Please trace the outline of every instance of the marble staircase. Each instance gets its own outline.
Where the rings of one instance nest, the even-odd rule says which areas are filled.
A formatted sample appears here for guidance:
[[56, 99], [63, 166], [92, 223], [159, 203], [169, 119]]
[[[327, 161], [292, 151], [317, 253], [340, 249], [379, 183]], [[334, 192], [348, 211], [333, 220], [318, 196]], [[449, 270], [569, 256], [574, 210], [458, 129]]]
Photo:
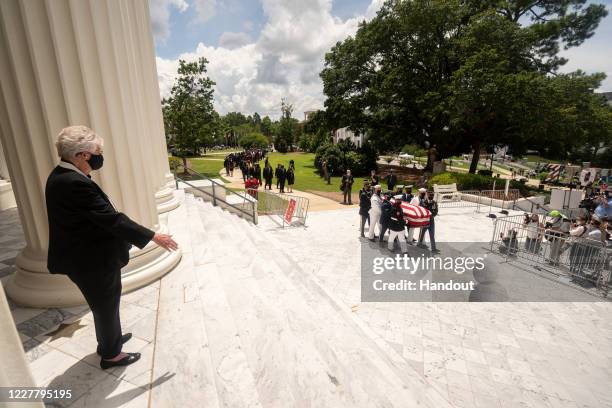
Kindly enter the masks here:
[[206, 402], [203, 406], [244, 407], [451, 407], [448, 401], [417, 372], [338, 302], [276, 242], [262, 229], [186, 192], [182, 211], [188, 226], [182, 237], [190, 240], [191, 247], [179, 268], [162, 280], [154, 370], [158, 376], [170, 371], [189, 378], [178, 378], [153, 389], [152, 402], [191, 405], [194, 400]]

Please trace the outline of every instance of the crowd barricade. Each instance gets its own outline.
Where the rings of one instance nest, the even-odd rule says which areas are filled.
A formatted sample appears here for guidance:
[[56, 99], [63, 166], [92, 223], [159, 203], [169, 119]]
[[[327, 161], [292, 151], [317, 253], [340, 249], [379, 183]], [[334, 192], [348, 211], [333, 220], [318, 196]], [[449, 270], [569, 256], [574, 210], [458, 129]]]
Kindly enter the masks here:
[[586, 287], [595, 287], [603, 296], [607, 296], [611, 277], [610, 268], [612, 252], [611, 248], [606, 248], [603, 242], [587, 238], [577, 237], [571, 237], [567, 234], [545, 227], [549, 219], [545, 216], [540, 216], [540, 226], [531, 226], [525, 223], [523, 216], [498, 217], [494, 222], [494, 230], [490, 245], [490, 251], [501, 255], [511, 262], [515, 261], [532, 267], [540, 271], [545, 271], [558, 276], [565, 276], [573, 283]]
[[246, 189], [246, 194], [257, 200], [257, 212], [261, 215], [268, 215], [280, 222], [282, 226], [298, 224], [305, 225], [309, 207], [309, 199], [307, 198], [285, 193], [278, 193], [267, 190], [250, 189]]
[[474, 208], [476, 212], [480, 212], [481, 208], [498, 207], [504, 209], [513, 209], [517, 200], [521, 197], [518, 189], [510, 189], [507, 193], [503, 190], [462, 190], [451, 197], [441, 194], [436, 194], [438, 197], [437, 201], [440, 208]]

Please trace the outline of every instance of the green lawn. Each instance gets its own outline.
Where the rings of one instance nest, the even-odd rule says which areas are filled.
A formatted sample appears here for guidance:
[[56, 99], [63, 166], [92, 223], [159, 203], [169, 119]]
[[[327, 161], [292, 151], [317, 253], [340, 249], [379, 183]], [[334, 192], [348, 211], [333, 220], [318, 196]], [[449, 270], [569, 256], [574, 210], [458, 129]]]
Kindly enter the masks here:
[[[274, 169], [277, 164], [284, 164], [286, 169], [289, 165], [289, 162], [292, 158], [295, 162], [295, 180], [294, 189], [304, 191], [311, 190], [316, 191], [339, 192], [341, 176], [336, 175], [332, 175], [330, 185], [326, 184], [323, 178], [318, 175], [314, 162], [315, 154], [311, 153], [281, 153], [275, 152], [268, 155], [269, 162]], [[260, 164], [263, 168], [265, 162], [261, 160]], [[362, 186], [356, 179], [356, 186]]]
[[[327, 185], [321, 177], [316, 173], [316, 169], [314, 165], [314, 159], [315, 155], [311, 153], [286, 153], [286, 154], [275, 152], [268, 155], [269, 161], [274, 169], [278, 163], [284, 164], [286, 169], [289, 165], [289, 160], [293, 159], [295, 162], [296, 172], [294, 188], [301, 191], [311, 190], [318, 191], [339, 192], [341, 176], [332, 176], [330, 185]], [[212, 155], [199, 158], [190, 158], [191, 165], [194, 170], [208, 177], [219, 178], [219, 172], [223, 167], [223, 155]], [[264, 164], [263, 159], [260, 164], [263, 169]], [[360, 186], [360, 182], [356, 184]]]
[[211, 178], [220, 178], [219, 174], [219, 170], [223, 169], [223, 159], [191, 158], [189, 160], [191, 164], [192, 169], [199, 173]]

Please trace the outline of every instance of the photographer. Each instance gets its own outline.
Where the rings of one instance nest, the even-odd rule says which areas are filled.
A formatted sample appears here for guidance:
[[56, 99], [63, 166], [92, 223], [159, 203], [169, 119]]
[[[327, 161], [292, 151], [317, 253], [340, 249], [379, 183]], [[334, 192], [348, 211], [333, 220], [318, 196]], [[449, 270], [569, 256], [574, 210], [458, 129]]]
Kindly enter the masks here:
[[570, 246], [569, 261], [570, 259], [570, 272], [572, 276], [572, 281], [575, 281], [581, 274], [583, 268], [585, 256], [588, 249], [585, 245], [581, 244], [581, 239], [586, 237], [589, 229], [586, 220], [586, 216], [579, 216], [576, 221], [572, 226], [569, 232], [570, 238], [568, 242]]
[[525, 212], [524, 217], [524, 226], [526, 230], [526, 237], [525, 248], [527, 252], [535, 254], [539, 253], [540, 249], [541, 239], [541, 229], [545, 226], [539, 222], [539, 218], [537, 214], [532, 214], [531, 216]]
[[546, 261], [554, 266], [559, 266], [559, 259], [561, 255], [563, 244], [565, 243], [565, 239], [569, 232], [570, 226], [569, 220], [557, 210], [553, 210], [549, 214], [553, 219], [546, 224], [545, 238], [550, 242], [550, 250], [548, 259]]

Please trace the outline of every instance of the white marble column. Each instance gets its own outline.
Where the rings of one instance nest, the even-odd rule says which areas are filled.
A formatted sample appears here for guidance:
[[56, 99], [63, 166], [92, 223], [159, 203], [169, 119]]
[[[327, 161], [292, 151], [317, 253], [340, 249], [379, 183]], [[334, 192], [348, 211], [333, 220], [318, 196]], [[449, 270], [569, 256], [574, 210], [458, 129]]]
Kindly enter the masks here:
[[3, 149], [1, 142], [0, 143], [0, 211], [3, 211], [7, 209], [16, 207], [16, 203], [14, 195], [12, 190], [12, 186], [10, 182], [10, 177]]
[[[16, 260], [17, 272], [6, 287], [8, 295], [20, 304], [35, 306], [64, 306], [82, 303], [82, 297], [73, 284], [62, 275], [50, 275], [46, 268], [48, 232], [44, 194], [44, 187], [48, 174], [58, 161], [54, 143], [55, 137], [63, 127], [82, 123], [94, 129], [105, 141], [104, 149], [105, 161], [103, 169], [93, 174], [96, 180], [120, 209], [136, 221], [152, 229], [160, 230], [156, 194], [162, 169], [152, 170], [159, 162], [153, 158], [154, 150], [150, 141], [150, 123], [154, 121], [145, 82], [138, 80], [138, 57], [134, 53], [139, 46], [138, 39], [130, 33], [136, 10], [130, 3], [146, 3], [146, 0], [52, 0], [36, 1], [19, 0], [0, 3], [0, 89], [0, 138], [4, 146], [27, 244]], [[142, 250], [133, 249], [129, 265], [123, 271], [124, 291], [145, 285], [173, 268], [180, 259], [180, 253], [169, 253], [151, 243]], [[155, 64], [154, 59], [144, 63]]]
[[144, 99], [147, 103], [145, 107], [148, 113], [148, 142], [152, 150], [151, 155], [157, 165], [151, 166], [156, 182], [156, 197], [159, 213], [178, 207], [178, 201], [173, 194], [175, 183], [174, 178], [169, 168], [167, 148], [160, 99], [159, 85], [155, 60], [154, 45], [148, 6], [148, 2], [128, 2], [132, 12], [128, 14], [135, 17], [129, 25], [134, 41], [131, 43], [139, 45], [133, 52], [135, 58], [134, 63], [137, 72], [136, 79], [140, 80]]
[[[2, 363], [2, 368], [0, 371], [0, 387], [34, 387], [38, 385], [35, 383], [25, 356], [23, 347], [14, 323], [4, 291], [0, 284], [0, 360]], [[0, 402], [0, 407], [44, 407], [42, 402], [16, 403]]]

